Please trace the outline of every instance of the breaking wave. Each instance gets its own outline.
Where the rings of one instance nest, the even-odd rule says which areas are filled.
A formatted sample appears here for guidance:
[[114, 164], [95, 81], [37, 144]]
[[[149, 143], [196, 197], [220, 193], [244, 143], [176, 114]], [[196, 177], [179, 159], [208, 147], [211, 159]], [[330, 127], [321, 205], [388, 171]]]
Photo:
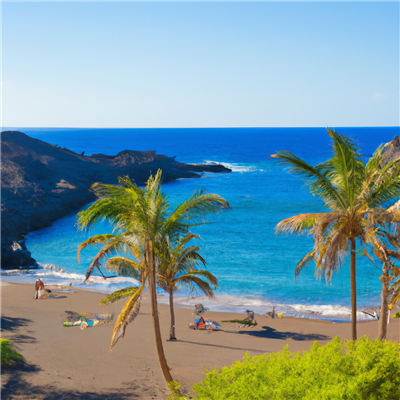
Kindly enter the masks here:
[[[174, 300], [175, 305], [183, 307], [194, 307], [195, 304], [201, 303], [211, 311], [242, 313], [244, 314], [246, 310], [251, 310], [259, 314], [264, 314], [271, 311], [274, 306], [277, 314], [283, 312], [283, 316], [289, 317], [313, 319], [321, 319], [335, 321], [351, 321], [351, 310], [348, 306], [336, 305], [293, 304], [273, 303], [260, 298], [249, 296], [237, 296], [221, 294], [216, 295], [214, 299], [209, 299], [203, 296], [197, 297], [176, 296]], [[362, 311], [357, 311], [357, 320], [375, 320], [376, 318]], [[159, 302], [168, 303], [168, 296], [159, 296]]]
[[55, 285], [70, 286], [92, 290], [106, 293], [110, 293], [121, 288], [129, 286], [138, 286], [141, 284], [136, 279], [129, 277], [123, 277], [121, 276], [109, 278], [105, 278], [101, 276], [91, 276], [85, 284], [85, 274], [65, 272], [64, 268], [51, 264], [42, 264], [38, 263], [40, 269], [18, 270], [20, 269], [10, 270], [1, 270], [1, 280], [6, 282], [33, 283], [40, 277], [46, 285]]

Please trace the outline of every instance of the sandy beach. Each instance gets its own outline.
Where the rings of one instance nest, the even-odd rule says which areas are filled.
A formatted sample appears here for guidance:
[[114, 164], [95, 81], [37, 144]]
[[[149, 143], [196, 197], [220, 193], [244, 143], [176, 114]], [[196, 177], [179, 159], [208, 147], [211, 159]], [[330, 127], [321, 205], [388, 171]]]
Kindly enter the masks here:
[[[71, 293], [53, 291], [54, 297], [43, 300], [34, 300], [34, 289], [32, 285], [3, 283], [1, 287], [1, 323], [2, 337], [12, 340], [16, 348], [23, 354], [27, 363], [25, 367], [2, 372], [2, 399], [166, 399], [168, 391], [159, 367], [155, 347], [149, 299], [145, 298], [137, 318], [127, 329], [125, 337], [118, 342], [110, 354], [109, 349], [114, 323], [82, 330], [77, 327], [63, 327], [64, 311], [73, 311], [103, 313], [108, 312], [117, 314], [123, 305], [124, 301], [101, 308], [98, 302], [106, 296], [102, 293], [75, 290]], [[306, 351], [315, 340], [325, 344], [337, 335], [344, 340], [350, 338], [350, 324], [290, 318], [269, 319], [262, 315], [256, 315], [258, 326], [245, 328], [235, 323], [223, 323], [222, 320], [240, 318], [240, 314], [208, 312], [204, 316], [221, 324], [222, 332], [195, 331], [188, 329], [188, 324], [194, 320], [191, 309], [176, 308], [176, 342], [168, 342], [170, 319], [168, 306], [160, 303], [159, 308], [165, 351], [173, 378], [180, 382], [186, 393], [190, 392], [193, 383], [199, 383], [204, 377], [203, 371], [228, 366], [249, 352], [250, 356], [279, 351], [288, 343], [290, 351]], [[378, 321], [358, 322], [358, 336], [368, 335], [372, 340], [377, 337]], [[400, 320], [391, 319], [388, 329], [388, 340], [400, 340]]]

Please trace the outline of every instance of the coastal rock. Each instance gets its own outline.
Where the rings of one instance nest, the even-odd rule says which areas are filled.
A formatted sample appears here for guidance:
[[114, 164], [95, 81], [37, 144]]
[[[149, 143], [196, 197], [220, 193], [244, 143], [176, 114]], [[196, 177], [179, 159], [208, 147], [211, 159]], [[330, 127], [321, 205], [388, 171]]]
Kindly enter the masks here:
[[388, 163], [397, 159], [400, 158], [400, 140], [398, 136], [399, 135], [396, 135], [393, 140], [389, 143], [388, 144], [385, 151], [384, 152], [385, 161]]
[[83, 151], [80, 155], [65, 148], [32, 138], [21, 132], [15, 131], [6, 131], [1, 133], [1, 161], [2, 165], [1, 204], [2, 221], [1, 228], [1, 267], [8, 269], [23, 267], [28, 268], [37, 264], [26, 248], [13, 249], [13, 243], [18, 242], [29, 232], [44, 228], [60, 218], [95, 200], [94, 194], [87, 189], [95, 182], [116, 184], [118, 176], [127, 175], [139, 185], [144, 185], [151, 173], [156, 173], [158, 169], [162, 169], [164, 183], [181, 178], [193, 178], [200, 177], [202, 172], [231, 172], [231, 170], [221, 165], [193, 165], [176, 162], [174, 157], [159, 155], [154, 151], [143, 151], [123, 150], [115, 156], [99, 154], [85, 156]]

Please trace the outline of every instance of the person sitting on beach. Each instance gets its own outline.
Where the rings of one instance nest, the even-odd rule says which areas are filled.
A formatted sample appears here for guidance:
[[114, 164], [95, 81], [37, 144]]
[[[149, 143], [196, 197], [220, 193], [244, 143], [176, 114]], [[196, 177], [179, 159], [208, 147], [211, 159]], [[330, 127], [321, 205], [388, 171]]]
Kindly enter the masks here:
[[199, 322], [197, 324], [198, 329], [205, 329], [206, 326], [205, 321], [203, 317], [202, 316], [199, 320]]
[[36, 293], [35, 299], [42, 299], [46, 298], [46, 292], [44, 284], [39, 277], [35, 283], [35, 287]]

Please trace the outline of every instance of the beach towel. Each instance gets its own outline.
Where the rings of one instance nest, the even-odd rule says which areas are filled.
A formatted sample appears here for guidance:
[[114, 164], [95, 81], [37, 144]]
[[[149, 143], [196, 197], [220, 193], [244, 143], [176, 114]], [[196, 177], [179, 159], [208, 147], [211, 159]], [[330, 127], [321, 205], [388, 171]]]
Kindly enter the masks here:
[[62, 324], [67, 327], [70, 326], [80, 326], [82, 330], [89, 327], [93, 327], [99, 325], [104, 325], [109, 324], [112, 320], [112, 314], [100, 314], [81, 312], [65, 311], [65, 316], [67, 320]]
[[219, 324], [213, 321], [207, 320], [202, 319], [204, 318], [198, 318], [200, 319], [195, 319], [195, 323], [191, 323], [189, 324], [189, 328], [195, 330], [202, 330], [215, 331], [219, 331], [221, 328]]

